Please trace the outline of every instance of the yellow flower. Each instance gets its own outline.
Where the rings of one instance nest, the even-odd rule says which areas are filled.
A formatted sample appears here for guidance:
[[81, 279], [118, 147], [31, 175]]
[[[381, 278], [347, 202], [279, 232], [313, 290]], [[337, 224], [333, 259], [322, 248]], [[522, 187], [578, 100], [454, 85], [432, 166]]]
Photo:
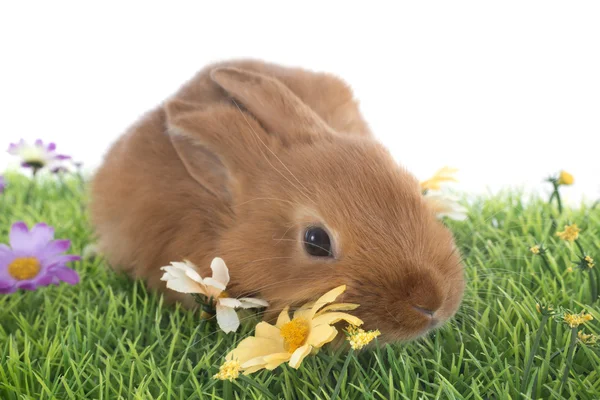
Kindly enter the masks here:
[[356, 326], [352, 325], [348, 327], [347, 332], [348, 334], [347, 339], [352, 349], [356, 350], [360, 350], [381, 334], [379, 330], [371, 331], [366, 331]]
[[228, 380], [232, 381], [238, 378], [241, 368], [241, 364], [236, 360], [231, 360], [223, 363], [220, 368], [219, 372], [212, 377], [215, 379], [224, 380]]
[[557, 183], [560, 185], [572, 185], [574, 182], [574, 176], [569, 173], [563, 170], [562, 172], [561, 170]]
[[548, 305], [541, 305], [540, 303], [536, 303], [536, 308], [537, 312], [542, 314], [543, 315], [552, 315], [555, 313], [553, 307], [552, 307]]
[[539, 254], [540, 252], [540, 247], [539, 245], [535, 245], [530, 248], [530, 251], [534, 254]]
[[447, 167], [443, 167], [435, 173], [433, 177], [420, 183], [421, 188], [423, 191], [428, 190], [440, 190], [441, 186], [441, 183], [451, 181], [457, 181], [453, 175], [457, 172], [457, 169]]
[[582, 330], [578, 332], [578, 337], [581, 342], [588, 345], [595, 345], [598, 341], [600, 338], [599, 336], [591, 334], [584, 334]]
[[577, 240], [580, 231], [580, 227], [579, 229], [576, 224], [571, 224], [573, 225], [567, 225], [565, 226], [564, 231], [558, 232], [556, 232], [556, 236], [563, 240], [572, 242], [576, 240]]
[[587, 256], [583, 259], [586, 261], [589, 268], [593, 268], [595, 265], [593, 258], [589, 256]]
[[590, 314], [586, 314], [585, 311], [580, 312], [582, 313], [577, 314], [573, 314], [565, 313], [564, 317], [563, 317], [565, 322], [572, 328], [578, 327], [580, 325], [586, 322], [593, 320], [593, 316]]
[[263, 321], [256, 325], [255, 336], [242, 340], [235, 349], [226, 356], [226, 360], [238, 360], [245, 375], [264, 369], [272, 370], [287, 361], [292, 368], [298, 368], [305, 357], [330, 342], [337, 336], [338, 330], [331, 325], [343, 320], [354, 325], [362, 325], [362, 320], [349, 314], [340, 311], [358, 308], [358, 304], [342, 303], [326, 305], [333, 302], [341, 294], [345, 291], [346, 286], [342, 285], [326, 293], [315, 302], [307, 303], [295, 312], [292, 319], [290, 319], [288, 306], [281, 312], [275, 326]]
[[567, 270], [567, 272], [571, 273], [572, 271], [573, 273], [573, 268], [572, 267], [568, 267]]

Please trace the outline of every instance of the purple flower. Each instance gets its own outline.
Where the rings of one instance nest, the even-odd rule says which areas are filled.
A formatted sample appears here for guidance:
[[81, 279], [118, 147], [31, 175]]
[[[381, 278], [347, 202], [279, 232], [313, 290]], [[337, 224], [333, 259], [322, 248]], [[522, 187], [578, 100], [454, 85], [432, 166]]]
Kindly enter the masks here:
[[1, 194], [4, 190], [6, 186], [6, 182], [4, 176], [0, 176], [0, 192]]
[[54, 240], [54, 229], [43, 223], [36, 224], [30, 231], [24, 222], [17, 222], [12, 225], [9, 236], [10, 247], [0, 243], [0, 294], [12, 293], [19, 289], [34, 290], [39, 286], [47, 286], [51, 284], [58, 284], [61, 280], [72, 285], [79, 282], [79, 277], [76, 271], [66, 266], [68, 262], [80, 260], [78, 255], [62, 254], [70, 248], [70, 240]]
[[22, 139], [17, 143], [9, 144], [8, 153], [17, 156], [21, 158], [21, 165], [24, 167], [28, 167], [32, 168], [36, 171], [43, 168], [53, 162], [70, 159], [70, 157], [56, 153], [56, 146], [53, 142], [46, 145], [38, 138], [32, 146]]

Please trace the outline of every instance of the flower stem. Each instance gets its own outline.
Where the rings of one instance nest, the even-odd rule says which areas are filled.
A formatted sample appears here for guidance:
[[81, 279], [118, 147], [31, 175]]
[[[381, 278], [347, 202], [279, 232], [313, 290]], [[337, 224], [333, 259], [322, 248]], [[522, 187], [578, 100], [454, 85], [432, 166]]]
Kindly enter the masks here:
[[577, 327], [573, 327], [575, 328], [571, 328], [571, 337], [566, 358], [566, 362], [560, 386], [559, 392], [561, 392], [564, 386], [567, 381], [572, 363], [573, 358], [576, 344], [577, 336]]
[[577, 246], [579, 250], [581, 253], [582, 257], [585, 257], [585, 253], [582, 246], [579, 241], [579, 239], [576, 239], [574, 242]]
[[[540, 254], [540, 256], [543, 261], [543, 263], [546, 268], [550, 273], [554, 274], [554, 272], [551, 267], [547, 258], [545, 254]], [[557, 284], [558, 284], [559, 288], [562, 288], [562, 280], [556, 280]]]
[[32, 178], [28, 187], [27, 191], [25, 195], [25, 204], [28, 204], [30, 200], [32, 193], [34, 186], [35, 188], [36, 182], [36, 178], [37, 170], [34, 169], [33, 177]]
[[541, 257], [545, 266], [549, 272], [553, 272], [545, 255], [543, 254], [541, 254]]
[[559, 214], [562, 214], [563, 208], [563, 207], [560, 195], [558, 188], [558, 185], [555, 184], [555, 190], [557, 203]]
[[347, 371], [350, 360], [353, 356], [354, 354], [354, 350], [350, 349], [339, 376], [336, 386], [332, 395], [329, 400], [335, 400], [339, 394], [343, 380], [347, 374]]
[[539, 345], [544, 328], [547, 323], [549, 316], [543, 314], [541, 322], [539, 327], [532, 347], [524, 370], [521, 387], [521, 391], [522, 395], [525, 392], [529, 378], [530, 371], [536, 354], [539, 347]]
[[83, 190], [85, 187], [85, 180], [81, 171], [81, 167], [79, 167], [78, 166], [76, 175], [81, 189]]
[[590, 285], [591, 299], [590, 304], [592, 304], [597, 300], [598, 296], [598, 291], [595, 273], [594, 272], [594, 268], [589, 268], [589, 277]]

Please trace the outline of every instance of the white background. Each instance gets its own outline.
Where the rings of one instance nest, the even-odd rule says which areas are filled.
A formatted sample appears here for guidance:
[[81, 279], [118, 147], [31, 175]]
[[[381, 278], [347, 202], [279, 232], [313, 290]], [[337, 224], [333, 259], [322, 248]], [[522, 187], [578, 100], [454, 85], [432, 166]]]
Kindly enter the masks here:
[[296, 2], [162, 2], [104, 1], [95, 3], [76, 1], [2, 2], [0, 8], [0, 168], [15, 162], [1, 149], [20, 138], [56, 141], [60, 150], [93, 167], [98, 165], [106, 148], [138, 116], [165, 98], [206, 63], [229, 58], [250, 57], [339, 74], [353, 86], [365, 115], [379, 139], [390, 148], [397, 160], [423, 179], [446, 164], [460, 169], [460, 188], [469, 194], [515, 186], [544, 191], [543, 178], [563, 168], [575, 174], [576, 184], [564, 191], [571, 200], [600, 197], [600, 2], [511, 1], [493, 2], [421, 1], [394, 5], [389, 2], [361, 2], [361, 6], [343, 2], [300, 1]]

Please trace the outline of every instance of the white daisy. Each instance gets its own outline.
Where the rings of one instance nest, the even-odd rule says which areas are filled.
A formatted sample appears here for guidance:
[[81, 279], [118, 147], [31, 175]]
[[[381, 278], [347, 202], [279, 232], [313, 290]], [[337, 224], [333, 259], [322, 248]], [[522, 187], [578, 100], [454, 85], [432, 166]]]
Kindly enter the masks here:
[[166, 266], [161, 268], [165, 273], [160, 280], [166, 281], [167, 288], [183, 293], [194, 293], [201, 294], [213, 299], [215, 303], [217, 322], [220, 328], [226, 333], [235, 332], [239, 326], [240, 322], [235, 309], [240, 308], [256, 308], [267, 307], [268, 303], [264, 300], [252, 298], [231, 298], [225, 290], [230, 280], [228, 269], [224, 261], [220, 258], [216, 256], [211, 263], [211, 268], [213, 273], [213, 277], [202, 278], [196, 271], [196, 266], [189, 261], [179, 262], [171, 262], [171, 266]]
[[447, 217], [454, 220], [462, 221], [467, 218], [467, 209], [459, 204], [457, 197], [441, 191], [433, 190], [428, 190], [424, 196], [426, 200], [434, 210], [438, 218]]
[[22, 166], [31, 168], [36, 171], [45, 167], [50, 164], [69, 159], [70, 157], [56, 153], [56, 146], [53, 142], [46, 145], [41, 140], [37, 139], [33, 145], [28, 143], [22, 139], [17, 143], [10, 144], [8, 151], [9, 154], [20, 157]]

